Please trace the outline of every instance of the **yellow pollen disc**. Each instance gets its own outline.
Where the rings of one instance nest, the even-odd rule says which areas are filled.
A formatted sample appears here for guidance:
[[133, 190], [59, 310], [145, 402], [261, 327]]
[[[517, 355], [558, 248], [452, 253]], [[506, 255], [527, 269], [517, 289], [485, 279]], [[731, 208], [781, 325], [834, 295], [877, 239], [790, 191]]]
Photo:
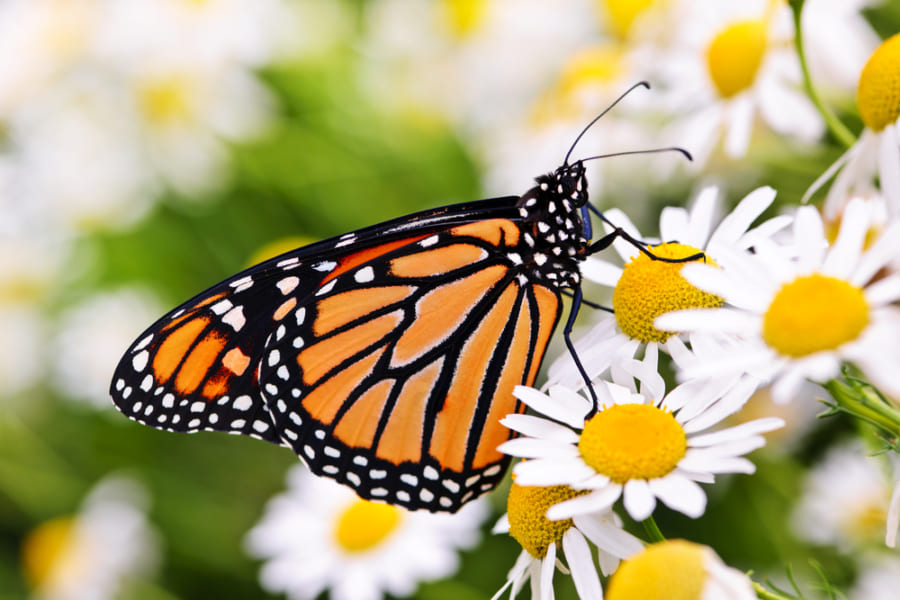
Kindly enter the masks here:
[[721, 97], [730, 98], [752, 86], [764, 56], [767, 44], [767, 24], [763, 21], [746, 21], [732, 24], [717, 35], [707, 49], [707, 64], [711, 80]]
[[164, 125], [187, 119], [190, 115], [191, 111], [189, 95], [189, 83], [181, 77], [174, 76], [150, 82], [140, 90], [140, 101], [141, 109], [149, 122], [159, 125]]
[[701, 600], [708, 575], [705, 565], [706, 559], [706, 550], [704, 546], [683, 540], [675, 539], [649, 545], [642, 551], [621, 564], [610, 579], [605, 596], [606, 600]]
[[[722, 305], [722, 299], [702, 291], [688, 283], [679, 273], [685, 263], [671, 263], [653, 259], [641, 253], [626, 264], [613, 293], [612, 303], [617, 324], [626, 335], [642, 342], [665, 342], [673, 333], [654, 328], [653, 322], [660, 315], [676, 310], [695, 308], [714, 308]], [[698, 249], [681, 244], [667, 243], [649, 249], [655, 256], [680, 259], [701, 253]], [[704, 260], [707, 264], [716, 264], [707, 256]]]
[[443, 0], [440, 4], [445, 22], [453, 35], [458, 38], [464, 38], [477, 30], [484, 21], [488, 6], [486, 0]]
[[849, 538], [862, 543], [882, 537], [887, 516], [886, 506], [874, 498], [867, 501], [863, 501], [861, 506], [856, 507], [849, 516], [847, 522], [843, 523], [844, 534]]
[[633, 479], [648, 480], [665, 476], [673, 470], [685, 455], [687, 444], [684, 430], [671, 413], [654, 406], [637, 404], [623, 404], [610, 407], [599, 412], [587, 422], [579, 440], [578, 448], [584, 461], [598, 472], [609, 477], [613, 482], [621, 484]]
[[394, 506], [359, 499], [355, 501], [341, 514], [336, 525], [334, 533], [336, 541], [341, 548], [349, 553], [365, 552], [372, 549], [384, 541], [390, 534], [396, 530], [401, 521], [401, 509]]
[[30, 532], [24, 540], [22, 548], [22, 557], [25, 576], [31, 585], [36, 588], [47, 582], [56, 566], [60, 563], [60, 559], [64, 554], [71, 540], [75, 521], [70, 516], [51, 520], [43, 523]]
[[567, 486], [527, 487], [512, 483], [508, 498], [508, 516], [510, 527], [510, 534], [533, 557], [542, 558], [546, 555], [549, 545], [555, 541], [558, 546], [563, 535], [572, 525], [572, 519], [553, 521], [546, 518], [546, 512], [552, 505], [587, 493], [587, 491], [577, 491]]
[[878, 47], [868, 60], [861, 73], [857, 93], [857, 103], [861, 118], [867, 127], [874, 131], [880, 131], [900, 117], [900, 34], [896, 34], [885, 41]]
[[764, 315], [762, 336], [766, 343], [780, 354], [791, 357], [803, 357], [817, 352], [836, 349], [841, 345], [857, 338], [869, 323], [869, 308], [862, 290], [843, 280], [817, 274], [798, 278], [782, 286], [775, 296]]
[[619, 39], [625, 39], [627, 36], [635, 20], [639, 16], [654, 4], [656, 0], [598, 0], [608, 17], [608, 26], [611, 32]]

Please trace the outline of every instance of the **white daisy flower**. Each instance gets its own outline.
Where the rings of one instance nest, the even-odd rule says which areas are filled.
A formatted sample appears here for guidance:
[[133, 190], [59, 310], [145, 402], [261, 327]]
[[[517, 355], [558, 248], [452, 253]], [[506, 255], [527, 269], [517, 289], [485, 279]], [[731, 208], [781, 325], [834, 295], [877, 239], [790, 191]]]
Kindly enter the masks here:
[[841, 210], [846, 198], [857, 194], [870, 195], [875, 188], [874, 180], [877, 174], [880, 188], [888, 204], [890, 213], [893, 218], [900, 216], [900, 91], [900, 33], [883, 42], [872, 54], [861, 73], [857, 90], [857, 106], [865, 127], [856, 143], [815, 182], [807, 193], [807, 197], [837, 173], [834, 181], [826, 197], [825, 210], [827, 217], [832, 218]]
[[111, 408], [109, 400], [109, 386], [110, 372], [130, 343], [141, 331], [144, 324], [152, 321], [161, 311], [157, 302], [145, 292], [133, 288], [97, 294], [66, 310], [60, 318], [54, 347], [53, 383], [60, 393], [67, 397], [84, 401], [98, 408]]
[[541, 416], [509, 415], [500, 422], [523, 435], [498, 447], [507, 454], [528, 459], [515, 465], [516, 481], [521, 485], [567, 485], [577, 490], [589, 490], [588, 494], [559, 503], [548, 510], [549, 519], [560, 519], [607, 510], [622, 496], [625, 508], [636, 521], [648, 518], [655, 508], [657, 499], [674, 509], [696, 519], [705, 511], [706, 495], [697, 482], [712, 483], [716, 474], [754, 472], [755, 466], [742, 455], [766, 444], [759, 434], [783, 426], [782, 419], [764, 418], [708, 433], [702, 433], [741, 408], [757, 386], [752, 379], [696, 381], [685, 382], [666, 394], [665, 385], [652, 362], [636, 362], [635, 373], [643, 388], [637, 393], [625, 386], [602, 381], [594, 385], [598, 401], [596, 411], [589, 400], [562, 385], [549, 389], [549, 396], [526, 386], [518, 386], [513, 393]]
[[778, 0], [753, 0], [737, 3], [725, 3], [714, 0], [695, 0], [684, 5], [688, 9], [679, 21], [678, 34], [680, 38], [659, 61], [661, 75], [669, 77], [670, 103], [674, 115], [683, 115], [669, 129], [667, 134], [691, 151], [695, 159], [692, 168], [701, 169], [723, 139], [725, 154], [732, 159], [746, 155], [756, 121], [760, 119], [777, 133], [806, 142], [817, 140], [824, 130], [823, 121], [813, 105], [801, 90], [801, 70], [791, 42], [793, 37], [791, 15], [787, 4]]
[[863, 567], [848, 595], [849, 600], [895, 600], [897, 596], [897, 591], [900, 587], [900, 559], [891, 556], [864, 561]]
[[[581, 265], [581, 272], [586, 279], [612, 288], [612, 307], [615, 315], [602, 319], [589, 335], [575, 343], [578, 355], [590, 378], [594, 379], [620, 362], [630, 360], [642, 348], [678, 353], [684, 345], [679, 336], [654, 327], [654, 319], [667, 312], [678, 309], [720, 306], [721, 298], [701, 292], [679, 275], [686, 263], [672, 263], [655, 260], [641, 253], [629, 242], [620, 238], [613, 243], [614, 249], [625, 263], [624, 268], [596, 257], [590, 257]], [[775, 217], [753, 228], [753, 223], [774, 202], [775, 190], [765, 187], [750, 192], [716, 227], [719, 190], [714, 187], [706, 187], [699, 194], [691, 209], [667, 206], [660, 215], [660, 237], [665, 243], [650, 239], [650, 251], [656, 255], [672, 258], [685, 258], [702, 253], [713, 263], [726, 247], [744, 251], [789, 225], [790, 217]], [[549, 367], [547, 387], [561, 383], [579, 389], [584, 383], [570, 354], [565, 354]], [[646, 240], [623, 212], [614, 209], [604, 213], [609, 220], [634, 238]]]
[[756, 600], [757, 596], [750, 579], [745, 573], [726, 565], [711, 548], [684, 540], [668, 540], [647, 546], [643, 551], [623, 563], [613, 575], [608, 585], [606, 600], [667, 600], [674, 597], [688, 597], [700, 600]]
[[[513, 482], [508, 497], [508, 512], [498, 521], [493, 533], [509, 533], [523, 548], [504, 585], [493, 598], [498, 599], [508, 587], [512, 599], [519, 593], [526, 581], [530, 580], [531, 599], [553, 599], [553, 576], [557, 569], [571, 575], [580, 598], [599, 600], [603, 598], [601, 583], [588, 541], [596, 545], [598, 561], [601, 572], [608, 577], [615, 570], [621, 559], [626, 559], [643, 548], [642, 542], [622, 529], [622, 520], [610, 510], [588, 515], [579, 515], [571, 519], [551, 521], [546, 517], [547, 508], [559, 502], [585, 494], [566, 486], [528, 487]], [[557, 557], [561, 552], [565, 556], [567, 567], [563, 566]]]
[[287, 472], [288, 490], [270, 501], [261, 520], [249, 533], [246, 540], [249, 554], [265, 560], [260, 575], [262, 586], [272, 593], [284, 592], [290, 600], [312, 599], [328, 589], [333, 600], [376, 600], [388, 595], [404, 597], [413, 595], [419, 582], [440, 579], [454, 573], [459, 565], [458, 550], [474, 545], [480, 537], [479, 526], [487, 515], [487, 505], [478, 501], [470, 503], [454, 515], [407, 511], [395, 506], [360, 499], [348, 488], [327, 479], [316, 477], [299, 464]]
[[793, 226], [793, 248], [779, 248], [769, 243], [757, 245], [754, 254], [725, 251], [716, 259], [721, 268], [704, 265], [686, 265], [682, 272], [686, 279], [701, 289], [724, 298], [728, 308], [683, 310], [664, 315], [656, 319], [656, 327], [672, 331], [713, 332], [740, 335], [743, 343], [692, 372], [694, 377], [730, 370], [749, 372], [773, 384], [773, 398], [780, 403], [793, 397], [805, 379], [823, 382], [838, 375], [842, 361], [855, 362], [874, 385], [890, 397], [900, 397], [900, 381], [896, 377], [896, 358], [900, 353], [900, 309], [893, 305], [900, 297], [900, 274], [881, 275], [881, 269], [900, 256], [900, 222], [891, 223], [866, 247], [872, 212], [859, 197], [847, 204], [835, 242], [828, 244], [821, 216], [812, 206], [799, 208]]
[[806, 475], [801, 496], [793, 512], [792, 521], [798, 536], [815, 544], [834, 546], [844, 552], [858, 552], [863, 545], [879, 542], [884, 530], [891, 490], [888, 470], [880, 457], [867, 456], [868, 452], [858, 440], [831, 448], [824, 456]]
[[159, 559], [159, 541], [146, 516], [146, 498], [143, 488], [133, 480], [122, 478], [107, 478], [95, 486], [76, 515], [58, 518], [42, 523], [28, 534], [23, 544], [23, 566], [36, 600], [111, 600], [121, 598], [130, 580], [149, 576], [154, 571]]

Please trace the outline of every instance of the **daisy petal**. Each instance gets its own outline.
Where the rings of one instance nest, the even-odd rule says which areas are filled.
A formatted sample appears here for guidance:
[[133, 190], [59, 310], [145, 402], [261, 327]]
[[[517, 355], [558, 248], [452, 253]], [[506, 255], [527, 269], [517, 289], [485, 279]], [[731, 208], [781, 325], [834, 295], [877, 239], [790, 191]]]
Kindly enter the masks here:
[[900, 198], [900, 171], [897, 167], [900, 162], [900, 133], [895, 122], [884, 128], [880, 135], [879, 154], [878, 162], [880, 183], [886, 198], [895, 199]]
[[536, 416], [520, 414], [509, 414], [499, 422], [510, 429], [527, 436], [556, 442], [573, 444], [578, 442], [579, 438], [578, 434], [572, 430], [564, 426]]
[[698, 247], [698, 245], [691, 240], [686, 238], [689, 228], [689, 216], [687, 210], [682, 207], [667, 206], [662, 209], [660, 216], [660, 239], [665, 242], [674, 241]]
[[599, 512], [608, 510], [621, 494], [622, 486], [618, 484], [612, 484], [599, 490], [561, 502], [550, 507], [547, 512], [547, 518], [551, 520], [561, 520], [571, 518], [576, 515]]
[[656, 504], [656, 500], [646, 480], [628, 480], [624, 487], [623, 494], [623, 502], [626, 509], [630, 516], [636, 520], [641, 521], [649, 517], [652, 513]]
[[841, 279], [847, 279], [851, 274], [861, 255], [869, 223], [868, 209], [863, 198], [858, 197], [851, 200], [844, 210], [839, 231], [837, 238], [829, 249], [820, 269], [822, 273]]
[[798, 260], [798, 272], [810, 271], [820, 266], [828, 244], [821, 218], [815, 208], [810, 206], [802, 206], [796, 212], [794, 224], [794, 237], [799, 251]]
[[[519, 399], [537, 412], [548, 417], [576, 428], [582, 428], [584, 424], [584, 417], [590, 408], [588, 401], [582, 397], [581, 401], [574, 401], [568, 402], [560, 401], [556, 398], [552, 399], [534, 388], [519, 385], [515, 387], [513, 393]], [[572, 395], [564, 395], [565, 400], [572, 400]]]
[[673, 311], [659, 316], [654, 321], [654, 327], [666, 331], [689, 332], [725, 332], [737, 334], [753, 334], [759, 331], [761, 326], [761, 319], [754, 315], [750, 315], [742, 311], [726, 308], [719, 308], [715, 309], [693, 309]]
[[603, 596], [600, 579], [594, 566], [592, 553], [583, 535], [575, 528], [570, 527], [563, 536], [562, 545], [571, 573], [572, 578], [579, 598], [587, 600], [602, 600]]
[[739, 457], [712, 457], [696, 454], [689, 457], [687, 455], [680, 461], [679, 466], [689, 471], [708, 472], [715, 474], [738, 473], [751, 474], [755, 472], [755, 466], [752, 462], [745, 458]]
[[[623, 529], [607, 517], [612, 517], [612, 513], [608, 511], [604, 513], [595, 513], [576, 515], [572, 518], [574, 525], [581, 531], [602, 551], [612, 555], [619, 559], [628, 559], [643, 548], [642, 542], [637, 538]], [[608, 574], [605, 570], [603, 574]]]
[[785, 423], [783, 419], [775, 417], [768, 417], [754, 420], [729, 428], [706, 434], [694, 436], [689, 439], [689, 445], [692, 447], [706, 447], [756, 434], [767, 432], [783, 427]]
[[900, 255], [900, 222], [894, 222], [885, 229], [872, 246], [868, 248], [859, 261], [854, 272], [850, 278], [850, 282], [857, 286], [862, 286], [873, 278], [881, 269]]
[[580, 270], [583, 277], [589, 280], [605, 286], [614, 288], [622, 275], [623, 269], [607, 262], [593, 257], [588, 257], [580, 266]]
[[577, 446], [567, 443], [557, 443], [539, 439], [529, 438], [517, 438], [503, 443], [498, 446], [497, 450], [511, 456], [533, 459], [541, 458], [556, 459], [561, 459], [578, 456], [579, 452]]
[[553, 577], [556, 566], [556, 542], [551, 542], [547, 548], [546, 556], [541, 560], [540, 581], [540, 594], [538, 598], [549, 600], [554, 600]]
[[498, 520], [496, 524], [492, 527], [491, 532], [495, 534], [504, 533], [508, 533], [510, 526], [509, 522], [508, 513], [504, 513]]
[[517, 483], [524, 486], [570, 485], [588, 478], [595, 474], [594, 470], [582, 462], [569, 459], [537, 459], [519, 462], [514, 468]]
[[663, 478], [653, 480], [649, 482], [650, 491], [667, 506], [692, 518], [698, 518], [704, 514], [707, 499], [705, 492], [698, 484], [682, 476], [672, 474]]
[[772, 203], [776, 195], [775, 189], [768, 187], [760, 187], [749, 194], [721, 221], [709, 241], [708, 248], [711, 254], [715, 255], [715, 248], [720, 244], [734, 245], [746, 232], [752, 224]]

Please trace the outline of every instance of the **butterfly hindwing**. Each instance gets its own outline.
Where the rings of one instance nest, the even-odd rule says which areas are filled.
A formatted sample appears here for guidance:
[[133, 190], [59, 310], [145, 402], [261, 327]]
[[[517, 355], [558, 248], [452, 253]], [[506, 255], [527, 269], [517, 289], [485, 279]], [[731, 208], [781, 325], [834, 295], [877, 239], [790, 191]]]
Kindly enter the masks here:
[[412, 238], [375, 255], [371, 250], [348, 256], [330, 272], [312, 298], [299, 298], [267, 343], [260, 369], [261, 388], [283, 438], [315, 471], [351, 485], [364, 497], [430, 510], [454, 510], [473, 497], [493, 488], [502, 476], [508, 459], [495, 449], [511, 435], [498, 419], [521, 408], [511, 392], [514, 385], [532, 383], [560, 310], [557, 293], [524, 277], [516, 253], [520, 232], [511, 220], [491, 219]]

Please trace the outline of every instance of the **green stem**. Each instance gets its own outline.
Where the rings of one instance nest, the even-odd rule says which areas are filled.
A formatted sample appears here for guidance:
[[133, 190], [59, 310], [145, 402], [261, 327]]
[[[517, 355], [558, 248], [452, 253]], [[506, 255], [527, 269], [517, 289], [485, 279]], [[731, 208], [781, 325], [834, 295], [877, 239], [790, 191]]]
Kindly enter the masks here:
[[794, 42], [795, 47], [801, 67], [805, 91], [823, 118], [829, 131], [845, 148], [850, 148], [856, 141], [856, 137], [836, 116], [824, 103], [812, 83], [811, 77], [803, 48], [803, 38], [801, 22], [802, 11], [805, 0], [788, 0], [792, 10], [795, 33]]
[[667, 540], [651, 515], [646, 519], [642, 521], [642, 523], [651, 543], [660, 542]]
[[759, 598], [763, 600], [795, 600], [797, 599], [767, 589], [757, 582], [753, 581], [752, 583], [757, 596]]
[[882, 430], [893, 438], [900, 436], [900, 411], [883, 400], [873, 389], [866, 387], [846, 385], [833, 379], [824, 386], [830, 392], [840, 410], [872, 424]]

